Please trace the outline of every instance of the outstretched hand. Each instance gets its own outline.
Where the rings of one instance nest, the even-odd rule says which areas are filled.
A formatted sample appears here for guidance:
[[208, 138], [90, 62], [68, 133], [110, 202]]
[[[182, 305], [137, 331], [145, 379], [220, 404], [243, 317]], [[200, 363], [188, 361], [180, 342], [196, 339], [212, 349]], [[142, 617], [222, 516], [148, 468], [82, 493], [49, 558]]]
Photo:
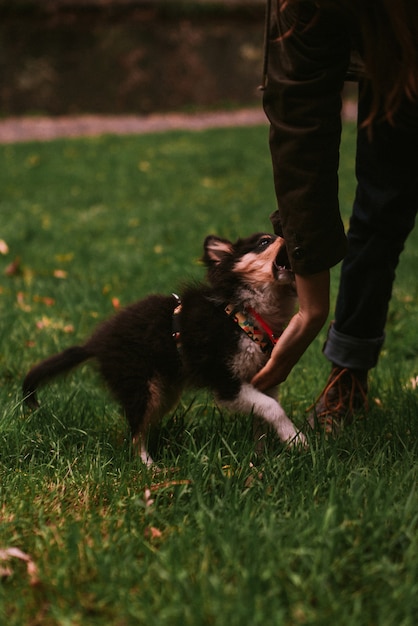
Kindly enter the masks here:
[[253, 385], [262, 391], [266, 390], [284, 381], [300, 358], [317, 335], [327, 320], [329, 308], [330, 271], [326, 270], [313, 275], [295, 275], [299, 306], [299, 310], [291, 319], [272, 352], [270, 359], [264, 367], [251, 381]]

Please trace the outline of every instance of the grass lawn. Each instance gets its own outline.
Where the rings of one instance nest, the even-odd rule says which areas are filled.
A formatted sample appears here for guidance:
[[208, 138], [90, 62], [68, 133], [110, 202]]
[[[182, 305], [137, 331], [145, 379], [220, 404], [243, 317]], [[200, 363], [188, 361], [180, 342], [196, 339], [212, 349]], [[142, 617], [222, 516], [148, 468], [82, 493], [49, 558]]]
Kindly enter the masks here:
[[[382, 358], [371, 379], [371, 409], [368, 416], [332, 443], [312, 437], [309, 451], [287, 452], [274, 440], [263, 460], [254, 460], [250, 416], [235, 417], [219, 411], [207, 393], [188, 393], [164, 423], [157, 471], [145, 468], [131, 453], [126, 424], [90, 365], [40, 392], [41, 409], [32, 413], [22, 407], [20, 386], [27, 369], [37, 361], [82, 339], [116, 308], [151, 292], [175, 292], [183, 282], [204, 276], [199, 260], [204, 237], [210, 233], [232, 238], [271, 228], [267, 216], [275, 208], [266, 127], [170, 133], [139, 137], [110, 137], [0, 146], [0, 342], [0, 623], [10, 626], [87, 626], [95, 624], [165, 626], [348, 625], [415, 626], [418, 613], [418, 393], [416, 386], [418, 371], [418, 231], [412, 234], [399, 267]], [[321, 353], [325, 329], [281, 388], [281, 401], [294, 421], [301, 426], [307, 409], [324, 384], [329, 368]], [[345, 126], [341, 165], [341, 206], [348, 217], [353, 193], [354, 126]], [[338, 268], [333, 275], [334, 298], [338, 277]]]

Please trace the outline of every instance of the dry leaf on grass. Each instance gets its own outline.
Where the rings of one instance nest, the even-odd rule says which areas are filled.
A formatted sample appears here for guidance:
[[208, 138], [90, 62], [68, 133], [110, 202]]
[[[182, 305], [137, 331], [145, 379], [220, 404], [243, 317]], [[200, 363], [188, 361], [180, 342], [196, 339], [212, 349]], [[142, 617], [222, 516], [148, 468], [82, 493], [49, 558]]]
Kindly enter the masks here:
[[53, 271], [53, 275], [55, 278], [62, 279], [66, 279], [68, 276], [68, 272], [64, 270], [58, 269], [57, 269]]
[[151, 526], [146, 528], [144, 532], [144, 536], [148, 539], [157, 539], [162, 537], [162, 532], [157, 528], [153, 526]]
[[162, 489], [166, 489], [171, 487], [174, 486], [189, 485], [193, 482], [189, 479], [180, 479], [178, 480], [170, 480], [152, 485], [148, 491], [152, 492], [156, 492]]
[[[25, 562], [29, 579], [30, 585], [34, 586], [39, 583], [38, 568], [30, 556], [18, 548], [14, 547], [4, 549], [0, 549], [0, 561], [9, 561], [13, 558], [15, 558]], [[6, 567], [0, 566], [0, 576], [5, 577], [11, 576], [13, 572], [11, 568], [7, 566]]]
[[16, 257], [6, 268], [4, 271], [4, 274], [10, 277], [19, 276], [22, 274], [22, 270], [21, 261], [20, 257]]
[[25, 295], [23, 292], [19, 291], [17, 294], [16, 298], [17, 304], [19, 308], [26, 312], [30, 312], [31, 310], [31, 306], [26, 303], [25, 299]]
[[0, 254], [5, 255], [7, 255], [9, 252], [9, 248], [6, 242], [2, 239], [0, 239]]
[[55, 299], [51, 297], [47, 296], [43, 296], [35, 295], [34, 294], [33, 299], [34, 302], [43, 304], [48, 307], [51, 307], [55, 305]]
[[61, 320], [55, 320], [46, 316], [42, 316], [42, 318], [36, 322], [36, 328], [39, 330], [49, 329], [54, 330], [58, 330], [63, 332], [67, 334], [70, 334], [74, 332], [74, 326], [71, 324], [66, 324]]
[[411, 377], [409, 382], [410, 382], [412, 389], [416, 390], [418, 386], [418, 376], [413, 376], [415, 377]]

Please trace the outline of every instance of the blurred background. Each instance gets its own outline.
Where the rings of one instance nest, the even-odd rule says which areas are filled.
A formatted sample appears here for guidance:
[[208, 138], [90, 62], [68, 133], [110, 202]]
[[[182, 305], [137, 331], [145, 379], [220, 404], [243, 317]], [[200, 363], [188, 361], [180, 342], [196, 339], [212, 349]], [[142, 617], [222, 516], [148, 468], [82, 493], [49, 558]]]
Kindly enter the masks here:
[[192, 111], [258, 105], [260, 101], [258, 86], [261, 81], [265, 0], [0, 0], [0, 116], [21, 115], [72, 115], [84, 113], [111, 114], [144, 114], [174, 111]]

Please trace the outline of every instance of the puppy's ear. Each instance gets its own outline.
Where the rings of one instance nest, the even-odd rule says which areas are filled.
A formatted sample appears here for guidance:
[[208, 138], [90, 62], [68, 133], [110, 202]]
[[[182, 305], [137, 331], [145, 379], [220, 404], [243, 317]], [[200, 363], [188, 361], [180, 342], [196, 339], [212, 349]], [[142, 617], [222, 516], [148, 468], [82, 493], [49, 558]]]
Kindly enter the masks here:
[[230, 256], [233, 251], [233, 244], [229, 241], [218, 237], [211, 235], [206, 238], [204, 244], [204, 253], [202, 260], [207, 266], [219, 264], [226, 256]]

